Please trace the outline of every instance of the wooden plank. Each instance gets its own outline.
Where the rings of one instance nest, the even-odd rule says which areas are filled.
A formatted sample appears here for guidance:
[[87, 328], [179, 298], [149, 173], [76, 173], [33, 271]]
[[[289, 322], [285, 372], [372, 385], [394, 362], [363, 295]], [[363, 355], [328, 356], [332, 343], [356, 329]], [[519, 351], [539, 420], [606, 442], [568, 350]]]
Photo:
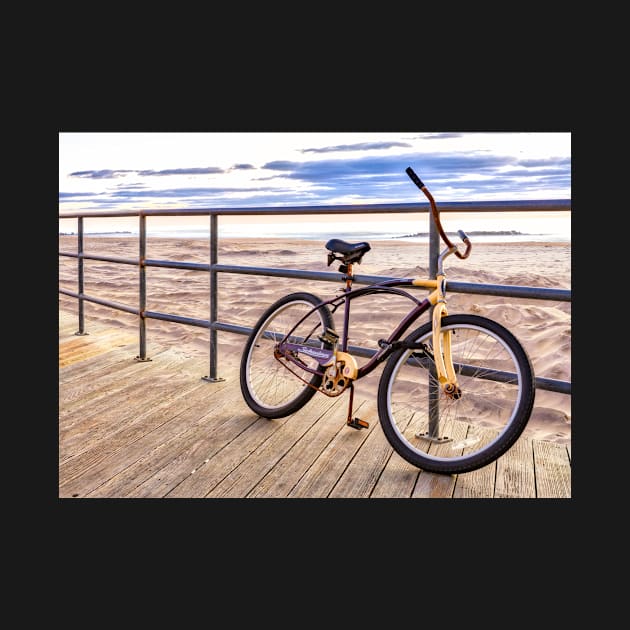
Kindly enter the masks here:
[[[418, 478], [416, 485], [412, 494], [412, 498], [452, 498], [457, 479], [457, 475], [446, 475], [433, 473], [426, 471], [422, 471]], [[455, 423], [450, 423], [446, 432], [455, 442], [460, 442], [465, 438], [468, 432], [468, 427], [465, 423], [457, 422]], [[435, 443], [430, 446], [428, 453], [444, 457], [452, 454], [452, 442], [439, 444]], [[459, 454], [461, 449], [456, 452]]]
[[[287, 496], [295, 498], [320, 498], [327, 497], [350, 462], [369, 434], [374, 428], [374, 422], [367, 410], [363, 410], [364, 401], [355, 407], [355, 413], [370, 423], [370, 428], [358, 430], [347, 427], [337, 433], [324, 449]], [[345, 423], [347, 415], [346, 410], [340, 411], [340, 422]]]
[[108, 434], [114, 432], [126, 423], [137, 421], [138, 418], [151, 411], [145, 391], [152, 389], [159, 393], [159, 407], [171, 400], [185, 395], [186, 391], [197, 383], [185, 369], [189, 363], [198, 364], [198, 358], [181, 363], [177, 368], [171, 367], [164, 373], [158, 369], [138, 377], [130, 384], [116, 391], [116, 395], [99, 397], [97, 402], [90, 401], [89, 411], [85, 412], [79, 407], [60, 421], [60, 462], [77, 455]]
[[247, 498], [283, 498], [288, 495], [311, 465], [340, 431], [344, 431], [347, 427], [345, 418], [347, 401], [340, 403], [340, 398], [332, 400], [330, 406], [322, 415], [262, 479], [248, 494]]
[[223, 445], [212, 457], [200, 459], [190, 471], [187, 477], [165, 495], [166, 497], [195, 498], [203, 498], [259, 446], [263, 442], [281, 426], [286, 422], [286, 418], [278, 420], [267, 420], [259, 417], [254, 423], [250, 425], [234, 439]]
[[[219, 399], [217, 404], [208, 407], [208, 388], [213, 388], [214, 384], [205, 383], [205, 394], [200, 387], [194, 391], [195, 399], [189, 407], [182, 409], [183, 401], [176, 403], [179, 407], [173, 409], [167, 421], [157, 425], [158, 419], [166, 410], [149, 418], [151, 424], [157, 424], [154, 429], [139, 436], [137, 440], [115, 452], [102, 463], [100, 474], [101, 478], [107, 474], [106, 481], [99, 487], [91, 491], [89, 496], [110, 497], [163, 497], [190, 473], [200, 462], [210, 457], [258, 419], [235, 408], [234, 402], [215, 389], [212, 396]], [[192, 401], [188, 394], [184, 402]]]
[[[73, 333], [64, 339], [60, 332], [59, 346], [59, 359], [63, 359], [64, 354], [69, 348], [80, 347], [89, 347], [93, 340], [103, 340], [105, 335], [110, 341], [109, 347], [101, 342], [98, 346], [101, 352], [97, 355], [92, 355], [89, 366], [91, 371], [97, 369], [102, 363], [106, 364], [111, 361], [111, 356], [120, 356], [114, 351], [126, 345], [128, 351], [126, 356], [130, 361], [138, 354], [137, 335], [130, 336], [129, 331], [116, 327], [97, 325], [87, 336], [77, 336]], [[87, 367], [80, 361], [78, 365], [70, 363], [63, 365], [64, 378], [68, 382], [74, 375], [84, 375]], [[72, 331], [77, 327], [73, 326]]]
[[[295, 421], [294, 415], [299, 418], [300, 410], [296, 414], [283, 418], [272, 420], [260, 418], [243, 431], [234, 439], [225, 445], [211, 457], [198, 461], [187, 477], [165, 496], [172, 497], [205, 497], [243, 462], [288, 421]], [[246, 408], [245, 404], [240, 397], [234, 402], [250, 417], [252, 412]], [[314, 413], [321, 403], [316, 396], [306, 407], [316, 406], [310, 412]], [[232, 477], [232, 482], [243, 474], [243, 469]], [[229, 485], [230, 481], [223, 486]]]
[[411, 496], [413, 498], [452, 498], [456, 480], [456, 476], [452, 475], [440, 475], [426, 471], [422, 471], [418, 477], [414, 490]]
[[[136, 362], [128, 353], [110, 349], [106, 354], [108, 361], [89, 369], [82, 368], [80, 373], [76, 373], [67, 378], [66, 370], [72, 368], [64, 368], [60, 373], [59, 402], [61, 409], [60, 418], [66, 418], [77, 408], [87, 409], [91, 404], [103, 399], [112, 399], [114, 393], [127, 387], [140, 377], [146, 376], [161, 370], [162, 366], [155, 362]], [[171, 357], [171, 363], [181, 363], [181, 358]], [[164, 355], [160, 360], [168, 360], [168, 355]]]
[[[169, 390], [175, 388], [185, 380], [193, 380], [190, 374], [180, 369], [185, 366], [185, 362], [175, 361], [166, 366], [150, 367], [143, 365], [134, 365], [128, 369], [114, 370], [110, 378], [102, 379], [103, 389], [99, 388], [99, 380], [84, 384], [75, 391], [66, 393], [71, 401], [60, 403], [59, 424], [61, 437], [79, 432], [80, 427], [91, 428], [102, 419], [112, 417], [112, 410], [115, 418], [140, 412], [145, 409], [144, 393], [150, 389], [165, 388]], [[167, 368], [166, 373], [162, 368]], [[101, 424], [105, 424], [104, 419]]]
[[113, 347], [131, 346], [137, 338], [137, 335], [126, 334], [119, 330], [112, 330], [104, 331], [97, 336], [77, 337], [60, 345], [59, 356], [59, 367], [62, 368], [72, 364], [80, 362], [95, 356], [99, 355]]
[[536, 486], [538, 498], [571, 498], [571, 470], [569, 460], [569, 454], [566, 446], [534, 439], [532, 440], [536, 475]]
[[391, 456], [387, 462], [370, 496], [372, 498], [410, 498], [421, 470], [416, 467], [405, 460], [393, 450]]
[[[409, 463], [396, 453], [392, 448], [391, 454], [371, 494], [371, 498], [409, 498], [413, 490], [419, 474], [421, 470]], [[399, 409], [397, 413], [397, 422], [401, 428], [406, 428], [408, 424], [414, 416], [414, 412], [411, 408], [406, 410], [407, 417], [405, 420], [405, 410]], [[380, 427], [381, 433], [383, 433], [382, 427]]]
[[[211, 459], [255, 423], [265, 422], [248, 411], [241, 410], [235, 411], [232, 402], [230, 411], [226, 411], [223, 417], [217, 417], [213, 414], [207, 417], [207, 421], [182, 435], [173, 439], [160, 449], [159, 453], [155, 451], [151, 454], [151, 458], [145, 458], [131, 469], [124, 471], [126, 475], [139, 469], [151, 473], [131, 490], [124, 494], [128, 497], [166, 497], [185, 479], [210, 462]], [[136, 481], [142, 478], [138, 476]]]
[[[116, 471], [106, 470], [112, 466], [111, 458], [114, 453], [120, 452], [120, 457], [126, 461], [125, 465], [129, 465], [129, 458], [133, 456], [133, 441], [149, 430], [144, 422], [151, 422], [151, 418], [156, 418], [155, 423], [164, 422], [167, 417], [161, 415], [168, 404], [163, 402], [144, 414], [138, 416], [130, 421], [119, 424], [116, 430], [103, 435], [97, 440], [92, 440], [84, 446], [81, 452], [60, 462], [59, 467], [60, 486], [68, 492], [77, 492], [86, 493], [105, 481]], [[190, 389], [184, 389], [172, 404], [185, 404], [190, 394]], [[71, 487], [70, 484], [81, 477], [85, 479], [84, 483], [89, 486], [88, 490]], [[94, 483], [90, 485], [90, 479], [95, 479]]]
[[536, 498], [533, 451], [530, 439], [522, 436], [509, 451], [497, 460], [497, 468], [495, 498]]
[[[467, 473], [459, 474], [457, 477], [453, 498], [494, 498], [496, 474], [497, 469], [495, 461], [479, 469]], [[486, 444], [496, 437], [498, 431], [489, 429], [485, 430], [476, 425], [473, 430], [476, 437], [482, 440]], [[475, 447], [479, 447], [478, 443]]]
[[172, 348], [156, 348], [149, 363], [138, 363], [132, 359], [137, 353], [128, 329], [118, 330], [109, 324], [91, 323], [88, 336], [76, 336], [77, 318], [60, 313], [59, 428], [59, 497], [352, 497], [388, 498], [423, 497], [467, 498], [506, 497], [570, 498], [571, 494], [571, 446], [521, 438], [501, 459], [480, 470], [455, 476], [437, 475], [416, 469], [393, 452], [380, 428], [374, 401], [360, 403], [356, 411], [370, 422], [370, 429], [358, 431], [345, 427], [347, 395], [333, 399], [318, 395], [293, 417], [273, 422], [256, 417], [246, 406], [239, 391], [238, 368], [226, 369], [226, 381], [213, 384], [200, 380], [207, 372], [207, 357], [191, 357]]
[[329, 494], [329, 498], [369, 498], [385, 467], [393, 452], [392, 448], [385, 436], [379, 423], [377, 410], [374, 403], [368, 402], [362, 410], [360, 417], [370, 423], [369, 433]]
[[[150, 406], [151, 410], [137, 418], [135, 422], [123, 425], [119, 430], [106, 436], [76, 457], [63, 465], [63, 471], [66, 481], [62, 486], [65, 493], [78, 494], [82, 496], [123, 496], [130, 486], [135, 487], [135, 479], [141, 477], [141, 473], [133, 465], [144, 458], [152, 460], [154, 451], [170, 439], [177, 439], [190, 424], [203, 426], [203, 430], [207, 430], [207, 423], [212, 417], [214, 410], [208, 398], [219, 395], [215, 385], [227, 387], [226, 383], [209, 383], [202, 381], [191, 383], [191, 388], [182, 391], [181, 395], [167, 403], [157, 400]], [[125, 475], [117, 477], [121, 472], [133, 469]]]
[[453, 498], [493, 498], [494, 494], [497, 466], [496, 461], [472, 472], [457, 475]]
[[195, 368], [200, 373], [198, 358], [187, 358], [180, 354], [169, 350], [162, 353], [159, 361], [145, 363], [132, 361], [128, 363], [113, 363], [99, 372], [93, 379], [90, 372], [84, 377], [65, 384], [61, 373], [59, 398], [60, 404], [60, 422], [66, 427], [70, 427], [76, 421], [84, 420], [100, 412], [99, 407], [117, 406], [119, 402], [118, 395], [122, 398], [131, 396], [135, 390], [155, 389], [156, 383], [155, 378], [172, 373], [192, 375]]
[[274, 433], [254, 450], [236, 467], [225, 476], [206, 496], [210, 498], [215, 497], [243, 497], [248, 495], [253, 489], [285, 455], [331, 407], [340, 401], [325, 396], [316, 394], [314, 398], [304, 407], [290, 417], [288, 422], [283, 423]]
[[113, 347], [92, 358], [86, 363], [81, 362], [65, 366], [63, 370], [59, 370], [60, 385], [63, 385], [63, 389], [60, 387], [61, 392], [68, 389], [70, 384], [74, 381], [79, 380], [95, 380], [99, 378], [101, 371], [106, 370], [113, 365], [117, 365], [121, 367], [134, 364], [133, 355], [130, 348], [126, 346], [126, 351], [122, 351], [118, 347]]

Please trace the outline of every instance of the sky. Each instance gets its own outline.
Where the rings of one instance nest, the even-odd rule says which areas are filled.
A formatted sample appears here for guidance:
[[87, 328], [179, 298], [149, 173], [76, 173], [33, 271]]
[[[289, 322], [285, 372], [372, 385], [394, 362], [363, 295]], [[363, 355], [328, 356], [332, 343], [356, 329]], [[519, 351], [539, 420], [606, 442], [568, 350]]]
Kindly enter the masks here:
[[59, 212], [160, 209], [333, 205], [393, 203], [423, 203], [427, 200], [408, 178], [404, 170], [411, 165], [438, 202], [458, 201], [546, 200], [571, 198], [571, 132], [354, 132], [350, 133], [244, 132], [137, 133], [133, 132], [59, 132]]

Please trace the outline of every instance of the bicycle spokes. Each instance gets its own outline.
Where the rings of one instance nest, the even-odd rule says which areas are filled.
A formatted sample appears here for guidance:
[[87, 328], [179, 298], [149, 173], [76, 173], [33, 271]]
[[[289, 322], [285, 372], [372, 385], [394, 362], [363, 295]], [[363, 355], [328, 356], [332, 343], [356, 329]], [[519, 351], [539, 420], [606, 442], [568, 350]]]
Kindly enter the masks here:
[[[386, 435], [398, 453], [416, 466], [436, 472], [465, 472], [485, 465], [507, 450], [520, 435], [530, 414], [534, 396], [533, 375], [529, 361], [522, 347], [509, 332], [495, 322], [474, 315], [456, 315], [442, 317], [440, 342], [442, 348], [435, 348], [435, 332], [430, 324], [426, 324], [410, 335], [389, 360], [379, 383], [379, 417]], [[443, 362], [449, 357], [458, 385], [458, 392], [448, 391], [439, 375], [438, 358], [442, 355]], [[449, 334], [448, 345], [444, 345], [444, 333]]]

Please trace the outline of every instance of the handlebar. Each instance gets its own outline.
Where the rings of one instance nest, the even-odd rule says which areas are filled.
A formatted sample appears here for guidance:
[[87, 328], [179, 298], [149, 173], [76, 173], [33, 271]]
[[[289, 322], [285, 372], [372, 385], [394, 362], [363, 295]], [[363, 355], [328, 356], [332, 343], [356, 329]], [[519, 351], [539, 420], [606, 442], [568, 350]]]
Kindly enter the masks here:
[[467, 258], [470, 254], [472, 248], [472, 244], [469, 238], [462, 230], [458, 230], [458, 234], [466, 246], [464, 253], [460, 252], [457, 246], [453, 244], [447, 236], [442, 227], [439, 214], [433, 197], [424, 184], [416, 174], [411, 167], [407, 167], [406, 173], [418, 188], [422, 191], [429, 201], [431, 206], [432, 216], [437, 229], [442, 239], [449, 249], [453, 250], [457, 257], [461, 259]]

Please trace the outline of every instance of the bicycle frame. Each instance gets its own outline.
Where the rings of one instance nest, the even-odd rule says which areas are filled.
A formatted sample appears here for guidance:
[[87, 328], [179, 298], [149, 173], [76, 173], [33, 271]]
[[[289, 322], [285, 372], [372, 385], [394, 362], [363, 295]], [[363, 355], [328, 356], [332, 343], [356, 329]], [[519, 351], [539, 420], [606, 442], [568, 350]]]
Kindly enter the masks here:
[[[452, 253], [461, 259], [467, 258], [471, 251], [471, 242], [463, 231], [457, 231], [465, 244], [465, 251], [461, 252], [449, 239], [442, 227], [435, 202], [431, 194], [412, 168], [408, 166], [406, 173], [429, 200], [434, 223], [442, 240], [447, 245], [438, 258], [438, 269], [435, 280], [426, 280], [421, 278], [393, 280], [356, 290], [352, 290], [352, 254], [359, 255], [358, 262], [364, 253], [348, 251], [349, 257], [337, 257], [333, 251], [329, 256], [329, 265], [334, 260], [344, 260], [340, 270], [344, 272], [346, 285], [342, 295], [323, 302], [304, 316], [276, 347], [274, 354], [276, 359], [284, 359], [313, 374], [324, 376], [326, 372], [315, 371], [299, 361], [297, 354], [301, 352], [316, 359], [321, 367], [327, 368], [335, 379], [339, 378], [336, 372], [337, 363], [343, 365], [344, 389], [355, 380], [359, 379], [373, 371], [375, 367], [389, 356], [392, 351], [403, 346], [402, 336], [417, 319], [432, 306], [433, 358], [438, 379], [446, 395], [453, 398], [459, 398], [461, 394], [452, 360], [450, 331], [441, 333], [441, 318], [447, 315], [446, 302], [446, 279], [443, 270], [443, 260]], [[386, 340], [379, 340], [380, 347], [365, 365], [359, 368], [355, 360], [347, 351], [351, 301], [360, 296], [379, 292], [405, 296], [416, 304]], [[340, 351], [336, 349], [338, 337], [325, 340], [333, 346], [332, 350], [305, 345], [309, 338], [297, 343], [287, 341], [298, 325], [319, 308], [333, 305], [333, 313], [342, 303], [345, 307]], [[406, 292], [395, 288], [402, 286], [417, 286], [434, 289], [426, 299], [419, 301]], [[406, 345], [411, 349], [415, 349], [413, 345]], [[418, 350], [427, 351], [420, 346]]]
[[[430, 308], [434, 307], [432, 319], [434, 354], [438, 378], [447, 393], [451, 394], [457, 391], [457, 382], [450, 352], [450, 332], [441, 333], [441, 318], [447, 314], [445, 294], [446, 284], [445, 277], [442, 271], [442, 260], [452, 252], [450, 248], [441, 253], [439, 271], [435, 280], [419, 278], [395, 279], [357, 289], [352, 289], [352, 265], [347, 265], [346, 286], [342, 294], [323, 301], [304, 315], [277, 345], [275, 355], [277, 359], [282, 358], [314, 374], [323, 375], [323, 372], [306, 367], [296, 359], [299, 352], [316, 359], [321, 367], [326, 368], [335, 365], [339, 360], [343, 360], [345, 366], [343, 375], [353, 381], [368, 375], [396, 349], [402, 346], [401, 339], [415, 321]], [[347, 352], [350, 324], [350, 305], [353, 299], [375, 293], [380, 293], [400, 295], [412, 301], [415, 305], [400, 322], [388, 338], [379, 340], [379, 348], [364, 366], [358, 367], [355, 359]], [[340, 338], [341, 350], [334, 344], [332, 350], [309, 345], [309, 337], [295, 342], [288, 341], [296, 328], [314, 312], [320, 308], [331, 306], [333, 314], [343, 304], [344, 310], [342, 333]], [[423, 287], [434, 290], [425, 298], [420, 301], [406, 291], [397, 288], [407, 286]]]

